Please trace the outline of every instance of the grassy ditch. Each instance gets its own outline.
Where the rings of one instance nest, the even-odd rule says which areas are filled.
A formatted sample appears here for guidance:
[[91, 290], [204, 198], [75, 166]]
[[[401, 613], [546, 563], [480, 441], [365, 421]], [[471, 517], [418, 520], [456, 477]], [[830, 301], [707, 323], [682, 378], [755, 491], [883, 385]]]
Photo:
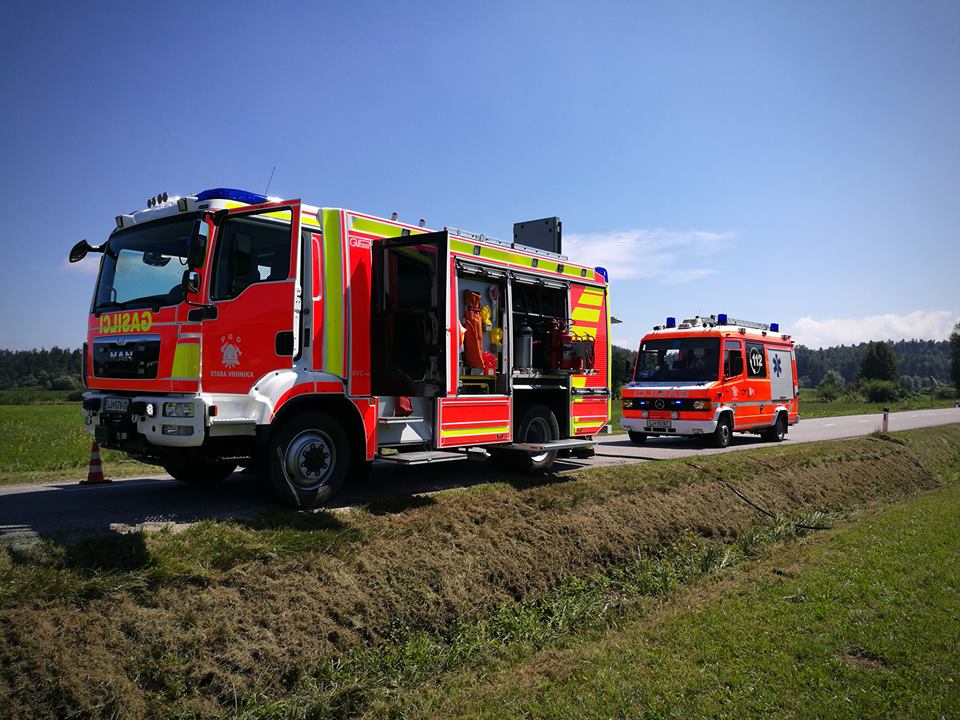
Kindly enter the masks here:
[[448, 718], [549, 717], [553, 718], [778, 717], [859, 718], [901, 717], [938, 719], [957, 716], [960, 701], [960, 559], [960, 486], [952, 485], [911, 498], [840, 529], [784, 549], [717, 582], [699, 584], [656, 613], [593, 636], [580, 632], [516, 662], [480, 672], [450, 674], [397, 698], [385, 715]]
[[958, 464], [960, 425], [875, 437], [635, 466], [600, 468], [578, 474], [483, 486], [338, 513], [278, 513], [255, 521], [202, 524], [186, 531], [91, 538], [70, 546], [49, 543], [30, 549], [5, 549], [0, 558], [0, 704], [25, 717], [78, 714], [131, 717], [251, 715], [266, 716], [389, 714], [397, 699], [446, 671], [505, 661], [503, 655], [543, 647], [577, 628], [595, 632], [695, 577], [730, 564], [797, 532], [791, 523], [757, 524], [763, 519], [719, 482], [728, 481], [775, 514], [821, 522], [813, 513], [838, 515], [938, 486]]

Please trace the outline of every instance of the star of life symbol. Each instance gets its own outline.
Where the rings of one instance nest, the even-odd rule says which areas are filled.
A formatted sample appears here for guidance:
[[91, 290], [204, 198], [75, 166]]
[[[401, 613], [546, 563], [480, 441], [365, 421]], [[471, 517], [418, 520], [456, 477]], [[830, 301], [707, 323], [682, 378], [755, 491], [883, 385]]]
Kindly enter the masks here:
[[773, 360], [773, 369], [777, 376], [780, 377], [782, 370], [782, 364], [780, 356], [775, 356]]
[[239, 336], [235, 337], [231, 334], [221, 337], [222, 343], [221, 349], [222, 357], [222, 365], [225, 367], [237, 367], [240, 363], [240, 356], [244, 353], [239, 349], [238, 344], [241, 340]]

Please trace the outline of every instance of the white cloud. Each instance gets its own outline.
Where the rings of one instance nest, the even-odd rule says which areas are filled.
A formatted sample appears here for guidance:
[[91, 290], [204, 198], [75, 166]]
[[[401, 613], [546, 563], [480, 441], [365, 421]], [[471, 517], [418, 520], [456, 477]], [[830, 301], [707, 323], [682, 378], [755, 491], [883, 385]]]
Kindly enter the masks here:
[[733, 238], [732, 234], [695, 230], [687, 231], [661, 229], [638, 229], [615, 232], [563, 236], [564, 253], [574, 261], [589, 261], [590, 265], [606, 267], [612, 280], [636, 278], [654, 279], [668, 285], [676, 285], [694, 281], [717, 272], [706, 264], [706, 258], [722, 249]]
[[954, 326], [960, 319], [960, 313], [946, 310], [934, 311], [919, 310], [906, 314], [891, 314], [873, 315], [859, 318], [817, 319], [806, 316], [783, 328], [792, 334], [795, 341], [808, 347], [815, 348], [855, 344], [868, 341], [913, 339], [936, 340], [947, 339]]

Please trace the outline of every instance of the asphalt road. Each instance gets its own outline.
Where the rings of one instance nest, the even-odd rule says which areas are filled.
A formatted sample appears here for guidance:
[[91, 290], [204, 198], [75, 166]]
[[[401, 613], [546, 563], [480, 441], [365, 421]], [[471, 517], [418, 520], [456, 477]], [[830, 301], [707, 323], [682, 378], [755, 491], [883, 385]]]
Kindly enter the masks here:
[[[241, 518], [277, 508], [249, 474], [236, 473], [219, 488], [188, 487], [163, 476], [123, 479], [106, 485], [80, 486], [75, 478], [52, 484], [0, 486], [0, 542], [28, 541], [37, 538], [138, 526], [143, 524], [188, 523], [204, 519]], [[464, 461], [425, 466], [403, 467], [388, 463], [376, 463], [371, 481], [360, 488], [348, 488], [339, 495], [333, 508], [365, 503], [375, 512], [400, 512], [407, 507], [431, 504], [430, 493], [498, 480], [527, 485], [531, 479], [508, 475], [487, 462]], [[732, 446], [726, 450], [706, 449], [696, 442], [678, 438], [651, 439], [637, 447], [624, 435], [606, 436], [597, 448], [596, 457], [584, 460], [562, 459], [555, 464], [556, 472], [540, 480], [544, 482], [573, 481], [572, 473], [584, 467], [623, 464], [726, 452], [734, 452], [764, 446], [764, 442], [754, 435], [735, 435]], [[785, 443], [793, 444], [866, 435], [880, 428], [881, 416], [875, 414], [804, 420], [789, 431]], [[890, 415], [889, 431], [898, 431], [960, 422], [960, 408], [900, 412]]]

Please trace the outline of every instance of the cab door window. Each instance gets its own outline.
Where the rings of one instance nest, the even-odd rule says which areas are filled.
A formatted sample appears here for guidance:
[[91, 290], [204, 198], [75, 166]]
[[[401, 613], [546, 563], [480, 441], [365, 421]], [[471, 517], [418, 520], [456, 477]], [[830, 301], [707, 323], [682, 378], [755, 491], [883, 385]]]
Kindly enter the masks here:
[[724, 347], [724, 378], [727, 379], [739, 377], [742, 375], [744, 367], [742, 348], [740, 341], [726, 341]]
[[290, 226], [284, 223], [252, 218], [240, 217], [226, 220], [219, 228], [216, 257], [212, 281], [211, 300], [227, 300], [237, 297], [250, 285], [287, 279], [290, 273], [291, 255]]

